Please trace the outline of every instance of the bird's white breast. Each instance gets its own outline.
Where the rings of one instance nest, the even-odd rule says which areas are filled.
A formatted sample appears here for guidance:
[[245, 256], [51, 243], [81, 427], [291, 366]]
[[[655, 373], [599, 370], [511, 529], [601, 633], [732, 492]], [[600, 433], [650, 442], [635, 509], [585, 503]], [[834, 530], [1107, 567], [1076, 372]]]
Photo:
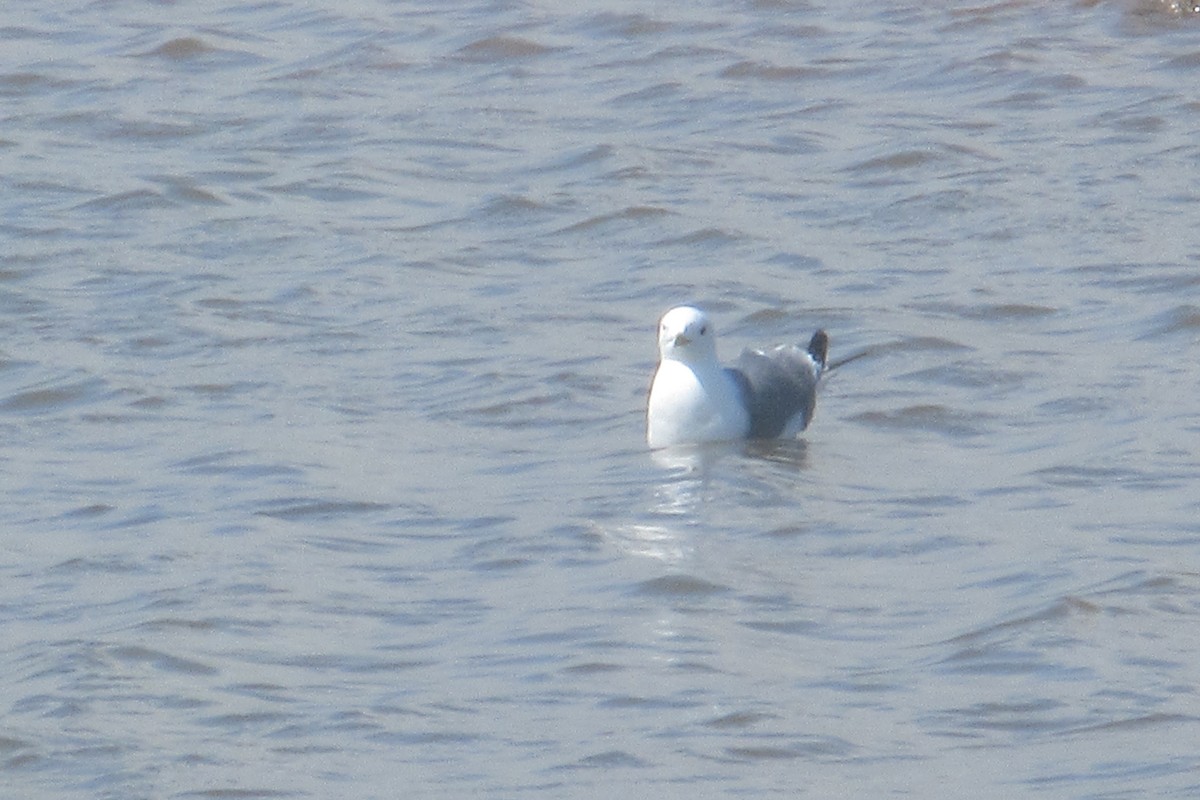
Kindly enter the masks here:
[[661, 362], [653, 380], [648, 404], [647, 423], [647, 441], [652, 448], [667, 447], [679, 444], [730, 440], [744, 437], [749, 429], [749, 418], [733, 382], [725, 372], [719, 368], [698, 372], [683, 362], [668, 359]]

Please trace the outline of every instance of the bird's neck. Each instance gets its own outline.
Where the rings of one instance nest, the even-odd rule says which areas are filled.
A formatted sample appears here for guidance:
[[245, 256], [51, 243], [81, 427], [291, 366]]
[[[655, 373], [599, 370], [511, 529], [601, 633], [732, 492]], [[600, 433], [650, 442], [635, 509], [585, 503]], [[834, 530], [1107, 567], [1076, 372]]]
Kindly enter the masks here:
[[662, 358], [662, 364], [671, 363], [685, 368], [693, 372], [699, 377], [720, 374], [722, 371], [719, 363], [714, 355], [706, 355], [702, 357], [695, 357], [689, 358], [676, 355], [669, 355]]

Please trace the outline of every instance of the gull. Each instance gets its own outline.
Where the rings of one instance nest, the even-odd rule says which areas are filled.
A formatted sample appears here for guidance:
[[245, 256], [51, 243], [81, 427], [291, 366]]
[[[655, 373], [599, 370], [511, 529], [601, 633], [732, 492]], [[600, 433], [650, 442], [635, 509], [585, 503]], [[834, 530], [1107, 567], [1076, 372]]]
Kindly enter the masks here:
[[717, 358], [714, 326], [703, 310], [690, 306], [678, 306], [665, 313], [658, 327], [660, 359], [650, 390], [647, 409], [647, 443], [653, 449], [679, 445], [745, 439], [792, 437], [807, 427], [814, 414], [817, 384], [826, 368], [828, 336], [822, 329], [815, 332], [806, 348], [784, 344], [768, 350], [744, 350], [732, 367], [722, 367]]

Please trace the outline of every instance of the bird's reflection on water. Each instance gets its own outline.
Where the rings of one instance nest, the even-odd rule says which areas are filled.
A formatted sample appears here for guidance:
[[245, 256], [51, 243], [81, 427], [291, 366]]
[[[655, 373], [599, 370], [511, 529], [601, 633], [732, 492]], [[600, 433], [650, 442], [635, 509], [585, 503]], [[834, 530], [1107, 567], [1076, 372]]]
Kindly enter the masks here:
[[693, 536], [707, 528], [705, 506], [732, 487], [745, 491], [755, 491], [754, 476], [749, 474], [754, 462], [768, 462], [773, 465], [785, 465], [796, 471], [804, 470], [808, 455], [807, 443], [802, 439], [774, 439], [713, 443], [665, 448], [650, 451], [650, 458], [664, 473], [652, 486], [652, 497], [640, 521], [614, 527], [607, 532], [608, 538], [623, 551], [673, 565], [685, 563], [693, 552]]

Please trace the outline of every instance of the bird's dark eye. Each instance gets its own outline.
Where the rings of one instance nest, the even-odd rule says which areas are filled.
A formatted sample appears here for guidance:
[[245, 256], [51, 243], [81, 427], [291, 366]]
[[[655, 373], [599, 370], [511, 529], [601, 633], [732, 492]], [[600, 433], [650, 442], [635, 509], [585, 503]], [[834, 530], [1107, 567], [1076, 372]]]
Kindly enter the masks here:
[[706, 325], [701, 327], [700, 332], [701, 335], [706, 335], [707, 331], [707, 327]]

